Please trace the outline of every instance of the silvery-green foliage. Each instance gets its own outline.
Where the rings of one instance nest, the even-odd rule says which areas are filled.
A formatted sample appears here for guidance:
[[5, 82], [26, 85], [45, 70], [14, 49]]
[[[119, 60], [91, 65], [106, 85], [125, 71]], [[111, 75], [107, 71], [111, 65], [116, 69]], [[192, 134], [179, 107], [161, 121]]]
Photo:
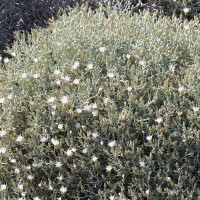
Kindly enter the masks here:
[[132, 17], [127, 13], [114, 11], [107, 8], [108, 18], [105, 17], [102, 5], [95, 15], [85, 7], [74, 9], [69, 16], [63, 15], [57, 21], [52, 20], [48, 28], [35, 30], [26, 39], [24, 35], [16, 34], [16, 41], [8, 53], [12, 54], [15, 58], [6, 60], [5, 65], [1, 64], [0, 83], [1, 94], [0, 99], [0, 163], [1, 169], [0, 198], [15, 199], [23, 198], [30, 199], [137, 199], [152, 199], [197, 198], [200, 192], [199, 177], [199, 100], [200, 93], [199, 88], [199, 24], [197, 19], [189, 22], [173, 17], [171, 21], [168, 17], [159, 18], [147, 12], [136, 14]]

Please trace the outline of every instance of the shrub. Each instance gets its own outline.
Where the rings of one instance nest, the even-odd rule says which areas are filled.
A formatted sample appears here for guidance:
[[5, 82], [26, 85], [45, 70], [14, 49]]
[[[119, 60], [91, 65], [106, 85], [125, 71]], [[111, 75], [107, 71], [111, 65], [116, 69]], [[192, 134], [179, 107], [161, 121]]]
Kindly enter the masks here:
[[26, 40], [25, 34], [16, 33], [14, 45], [6, 52], [12, 54], [14, 58], [5, 60], [5, 65], [1, 64], [1, 73], [0, 122], [1, 126], [0, 155], [1, 162], [0, 179], [0, 199], [69, 199], [182, 199], [186, 198], [195, 199], [200, 195], [199, 161], [199, 103], [199, 74], [199, 23], [197, 18], [189, 22], [175, 17], [157, 17], [156, 12], [152, 17], [148, 11], [130, 17], [129, 12], [118, 12], [107, 7], [108, 19], [104, 14], [104, 9], [101, 4], [95, 15], [91, 10], [87, 11], [87, 6], [73, 9], [68, 16], [64, 14], [55, 21], [51, 20], [48, 29], [39, 28], [28, 35]]

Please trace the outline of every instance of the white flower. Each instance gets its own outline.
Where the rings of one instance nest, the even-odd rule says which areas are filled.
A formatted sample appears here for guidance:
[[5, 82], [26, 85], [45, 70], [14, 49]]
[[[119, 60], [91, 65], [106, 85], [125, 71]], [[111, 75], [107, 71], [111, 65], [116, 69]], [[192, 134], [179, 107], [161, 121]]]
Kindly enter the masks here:
[[6, 133], [6, 132], [7, 131], [3, 130], [1, 131], [0, 132], [0, 137], [4, 136]]
[[108, 145], [108, 146], [113, 147], [115, 146], [115, 141], [111, 141]]
[[112, 170], [112, 166], [107, 166], [106, 169], [107, 171], [111, 171]]
[[18, 198], [18, 200], [24, 200], [24, 198]]
[[41, 162], [37, 164], [37, 166], [39, 169], [42, 165], [42, 162]]
[[140, 66], [141, 65], [145, 65], [147, 63], [144, 61], [139, 61]]
[[63, 128], [63, 124], [59, 124], [58, 127], [58, 129], [62, 129]]
[[67, 150], [67, 153], [66, 151], [67, 156], [71, 156], [72, 155], [72, 151], [71, 150]]
[[99, 136], [98, 133], [94, 133], [91, 135], [95, 138], [97, 138]]
[[4, 103], [5, 99], [6, 98], [0, 98], [0, 103]]
[[21, 75], [21, 78], [26, 78], [27, 76], [27, 74], [25, 73]]
[[104, 103], [107, 104], [109, 102], [109, 98], [104, 98]]
[[16, 56], [15, 52], [12, 52], [11, 55], [15, 57]]
[[92, 159], [94, 162], [97, 161], [98, 158], [95, 156], [94, 155]]
[[125, 56], [129, 59], [131, 56], [128, 54]]
[[34, 162], [32, 165], [34, 167], [40, 168], [42, 165], [42, 163], [38, 163], [38, 164]]
[[159, 123], [163, 121], [162, 118], [157, 118], [155, 121]]
[[106, 48], [105, 47], [101, 47], [99, 48], [100, 52], [103, 52], [101, 53], [105, 52]]
[[34, 62], [37, 63], [38, 61], [38, 59], [36, 58], [34, 58]]
[[179, 116], [182, 115], [182, 112], [180, 112], [176, 111]]
[[33, 167], [37, 167], [38, 165], [34, 162], [32, 165]]
[[7, 58], [5, 58], [4, 61], [5, 63], [9, 63], [10, 60]]
[[28, 169], [31, 169], [31, 166], [29, 165], [25, 167]]
[[150, 135], [145, 138], [149, 141], [153, 140], [152, 139], [152, 135], [151, 137]]
[[64, 79], [66, 81], [70, 81], [70, 77], [68, 76], [64, 76], [66, 77], [61, 77], [61, 79]]
[[31, 180], [31, 179], [35, 178], [31, 175], [28, 175], [27, 178]]
[[6, 186], [7, 188], [6, 184], [2, 184], [1, 186], [1, 190], [6, 190]]
[[101, 87], [97, 90], [100, 91], [104, 88]]
[[199, 107], [193, 107], [193, 109], [195, 112], [199, 111]]
[[49, 139], [46, 137], [42, 137], [40, 141], [43, 142], [45, 142]]
[[132, 90], [132, 87], [128, 87], [127, 90], [130, 91]]
[[84, 108], [84, 110], [90, 111], [91, 110], [91, 106], [89, 105], [85, 105]]
[[78, 113], [82, 113], [82, 109], [80, 108], [79, 108], [75, 111]]
[[51, 186], [49, 186], [49, 190], [53, 190], [53, 187]]
[[50, 97], [48, 100], [49, 103], [51, 103], [55, 101], [55, 97]]
[[171, 64], [169, 66], [169, 70], [173, 71], [174, 73], [175, 69], [175, 66]]
[[2, 60], [2, 56], [0, 56], [0, 62]]
[[11, 94], [7, 96], [7, 99], [12, 99], [13, 95]]
[[145, 167], [145, 163], [146, 162], [143, 161], [139, 162], [139, 163], [141, 167]]
[[20, 142], [23, 141], [24, 137], [20, 135], [20, 136], [17, 137], [16, 141]]
[[180, 86], [178, 90], [180, 91], [178, 92], [182, 92], [184, 89], [183, 85], [181, 88]]
[[80, 129], [81, 125], [80, 127], [80, 123], [76, 123], [75, 127], [76, 129]]
[[172, 179], [170, 177], [166, 177], [166, 181], [170, 181]]
[[189, 8], [185, 8], [182, 10], [186, 13], [188, 13], [190, 9]]
[[55, 145], [59, 145], [59, 140], [51, 139], [51, 143], [52, 141], [53, 145], [57, 146]]
[[86, 148], [82, 150], [83, 153], [87, 153], [87, 149]]
[[63, 164], [60, 162], [56, 162], [55, 166], [56, 164], [56, 167], [61, 167]]
[[76, 148], [73, 147], [71, 150], [72, 152], [76, 152]]
[[67, 188], [63, 186], [60, 188], [60, 192], [63, 193], [65, 193], [67, 190]]
[[25, 197], [26, 196], [26, 192], [22, 192], [21, 195]]
[[90, 69], [88, 70], [93, 69], [93, 64], [88, 64], [87, 69]]
[[19, 189], [23, 189], [23, 185], [21, 184], [19, 184], [18, 187]]
[[145, 192], [148, 196], [149, 194], [149, 190], [146, 190]]
[[102, 140], [100, 143], [102, 146], [104, 144]]
[[55, 115], [55, 111], [52, 111], [52, 115]]
[[97, 104], [95, 103], [91, 105], [92, 110], [93, 109], [97, 108]]
[[34, 197], [34, 199], [32, 200], [42, 200], [38, 197]]
[[80, 80], [81, 79], [76, 79], [72, 82], [75, 84], [79, 84]]
[[77, 69], [79, 65], [79, 62], [75, 62], [73, 66], [72, 64], [72, 69]]
[[11, 159], [10, 162], [12, 163], [16, 163], [16, 159]]
[[61, 71], [60, 70], [56, 70], [55, 69], [54, 74], [57, 75], [61, 74]]
[[113, 78], [115, 76], [114, 73], [108, 73], [107, 75], [108, 77]]
[[189, 29], [189, 25], [185, 25], [184, 28], [184, 29], [188, 30]]
[[174, 131], [173, 134], [173, 136], [178, 136], [177, 131]]
[[111, 199], [109, 200], [114, 200], [115, 197], [113, 196], [108, 197]]
[[67, 96], [63, 96], [61, 100], [61, 101], [63, 104], [68, 103], [68, 97]]
[[56, 109], [56, 105], [52, 105], [52, 109]]
[[34, 78], [36, 79], [39, 78], [40, 75], [38, 74], [34, 74], [33, 77]]
[[92, 112], [93, 116], [98, 116], [98, 111], [94, 111]]
[[59, 85], [61, 84], [61, 81], [60, 80], [56, 80], [56, 84]]
[[16, 168], [15, 171], [16, 175], [17, 174], [20, 172], [19, 168]]
[[60, 179], [58, 180], [62, 180], [64, 178], [61, 176], [56, 178]]
[[6, 147], [1, 147], [0, 149], [0, 153], [5, 153], [6, 151]]

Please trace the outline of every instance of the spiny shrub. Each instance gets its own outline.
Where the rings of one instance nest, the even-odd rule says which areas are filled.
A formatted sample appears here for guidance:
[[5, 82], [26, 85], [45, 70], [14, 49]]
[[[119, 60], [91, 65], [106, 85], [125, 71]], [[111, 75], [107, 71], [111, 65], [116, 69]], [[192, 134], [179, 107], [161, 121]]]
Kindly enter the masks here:
[[199, 131], [200, 84], [199, 80], [200, 74], [199, 62], [200, 58], [199, 42], [200, 26], [197, 18], [189, 22], [176, 18], [158, 17], [155, 13], [152, 17], [149, 12], [140, 13], [130, 17], [129, 13], [113, 11], [107, 6], [108, 19], [104, 14], [102, 4], [95, 15], [90, 9], [87, 13], [87, 6], [77, 7], [70, 12], [69, 16], [63, 15], [56, 21], [51, 21], [48, 28], [44, 29], [32, 30], [26, 42], [25, 35], [16, 34], [14, 45], [7, 51], [15, 57], [5, 61], [5, 65], [1, 64], [0, 83], [1, 94], [0, 99], [0, 199], [31, 199], [35, 200], [60, 199], [82, 199], [86, 200], [105, 199], [117, 200], [128, 199], [196, 199], [200, 196]]

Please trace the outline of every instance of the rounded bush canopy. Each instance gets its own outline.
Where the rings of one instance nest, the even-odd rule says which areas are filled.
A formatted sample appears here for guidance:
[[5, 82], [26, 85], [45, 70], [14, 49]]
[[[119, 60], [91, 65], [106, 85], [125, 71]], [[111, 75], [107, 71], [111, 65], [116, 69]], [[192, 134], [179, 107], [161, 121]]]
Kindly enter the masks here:
[[153, 199], [172, 196], [181, 197], [187, 197], [190, 192], [196, 198], [199, 191], [198, 163], [199, 129], [199, 74], [199, 49], [200, 35], [199, 23], [197, 19], [189, 22], [176, 18], [159, 17], [148, 12], [140, 13], [130, 17], [128, 12], [119, 12], [107, 9], [108, 16], [106, 19], [102, 5], [95, 15], [90, 9], [87, 13], [87, 7], [77, 8], [71, 11], [69, 15], [62, 15], [56, 21], [52, 20], [47, 28], [33, 29], [31, 34], [26, 35], [16, 34], [14, 45], [8, 52], [13, 55], [13, 59], [5, 59], [1, 65], [0, 82], [1, 91], [0, 102], [0, 131], [1, 185], [7, 186], [6, 192], [0, 196], [5, 197], [20, 198], [22, 192], [17, 185], [22, 184], [27, 198], [35, 198], [44, 199], [62, 197], [66, 199], [82, 197], [94, 199], [108, 199], [121, 193], [124, 199], [129, 199], [134, 197], [145, 198], [149, 196]]

